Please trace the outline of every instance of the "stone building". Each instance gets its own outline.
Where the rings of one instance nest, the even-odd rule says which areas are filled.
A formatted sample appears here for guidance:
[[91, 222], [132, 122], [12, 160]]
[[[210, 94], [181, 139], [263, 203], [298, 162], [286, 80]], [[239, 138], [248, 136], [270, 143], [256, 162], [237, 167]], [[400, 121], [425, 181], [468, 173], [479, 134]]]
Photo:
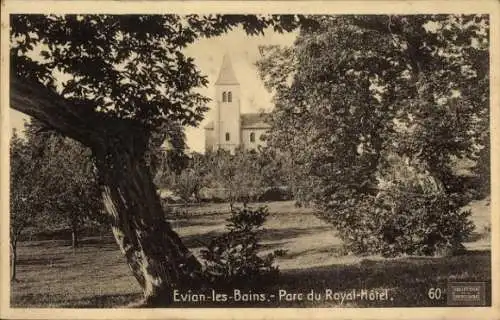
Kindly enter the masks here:
[[246, 150], [255, 150], [259, 146], [266, 145], [263, 136], [270, 127], [265, 121], [266, 114], [258, 113], [249, 113], [245, 114], [241, 113], [241, 88], [233, 69], [230, 57], [226, 54], [223, 58], [222, 65], [215, 86], [215, 112], [214, 119], [209, 124], [205, 126], [205, 152], [221, 149], [234, 153], [235, 149], [241, 147]]

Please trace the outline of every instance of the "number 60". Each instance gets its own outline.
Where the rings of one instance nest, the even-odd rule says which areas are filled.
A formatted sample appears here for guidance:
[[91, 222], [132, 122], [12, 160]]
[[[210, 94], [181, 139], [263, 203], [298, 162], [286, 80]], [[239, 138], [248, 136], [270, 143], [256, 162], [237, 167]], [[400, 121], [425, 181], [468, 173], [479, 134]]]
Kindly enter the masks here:
[[432, 300], [437, 300], [441, 299], [442, 295], [442, 292], [440, 288], [430, 288], [428, 291], [428, 297]]

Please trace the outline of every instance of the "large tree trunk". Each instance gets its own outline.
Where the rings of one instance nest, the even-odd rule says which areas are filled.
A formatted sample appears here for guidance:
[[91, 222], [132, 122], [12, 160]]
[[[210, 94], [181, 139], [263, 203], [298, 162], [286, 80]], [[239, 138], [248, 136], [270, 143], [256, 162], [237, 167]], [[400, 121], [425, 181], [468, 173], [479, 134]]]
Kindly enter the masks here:
[[126, 257], [131, 270], [143, 289], [147, 305], [168, 305], [171, 301], [173, 288], [188, 288], [194, 285], [199, 278], [200, 265], [198, 261], [184, 245], [165, 218], [156, 189], [152, 181], [149, 170], [142, 157], [133, 154], [133, 148], [127, 149], [127, 142], [106, 146], [107, 153], [97, 153], [97, 163], [102, 185], [102, 193], [106, 210], [111, 217], [113, 233], [120, 248]]
[[189, 287], [198, 284], [200, 265], [198, 261], [184, 245], [165, 219], [159, 198], [144, 159], [144, 155], [149, 136], [143, 128], [135, 122], [110, 118], [94, 112], [69, 105], [64, 99], [37, 83], [11, 76], [11, 106], [15, 109], [36, 118], [63, 134], [79, 141], [90, 148], [96, 157], [105, 208], [111, 219], [111, 225], [116, 241], [126, 258], [130, 269], [144, 291], [145, 303], [150, 306], [168, 305], [172, 300], [172, 288]]

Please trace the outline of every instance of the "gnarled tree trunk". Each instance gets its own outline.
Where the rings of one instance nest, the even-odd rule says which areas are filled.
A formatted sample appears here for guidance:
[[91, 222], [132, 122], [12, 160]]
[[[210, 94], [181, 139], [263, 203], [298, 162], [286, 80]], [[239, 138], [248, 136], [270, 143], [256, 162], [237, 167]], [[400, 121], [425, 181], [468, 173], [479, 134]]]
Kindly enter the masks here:
[[162, 207], [148, 168], [143, 157], [143, 149], [146, 144], [140, 141], [141, 131], [134, 132], [127, 126], [122, 128], [130, 133], [121, 132], [116, 138], [101, 139], [98, 145], [94, 147], [102, 188], [102, 193], [106, 210], [111, 217], [112, 229], [117, 242], [125, 256], [134, 275], [143, 289], [146, 300], [149, 305], [165, 305], [171, 302], [173, 288], [190, 287], [198, 279], [200, 268], [199, 262], [183, 244], [178, 236], [165, 219]]
[[184, 245], [165, 218], [156, 189], [143, 156], [147, 145], [148, 134], [138, 125], [131, 121], [112, 119], [99, 114], [71, 106], [63, 99], [37, 83], [11, 76], [11, 106], [15, 109], [39, 120], [63, 134], [77, 140], [90, 147], [97, 160], [97, 166], [105, 208], [111, 219], [111, 225], [116, 241], [126, 258], [130, 269], [144, 291], [145, 303], [150, 306], [167, 305], [172, 301], [172, 288], [190, 287], [199, 281], [200, 263]]

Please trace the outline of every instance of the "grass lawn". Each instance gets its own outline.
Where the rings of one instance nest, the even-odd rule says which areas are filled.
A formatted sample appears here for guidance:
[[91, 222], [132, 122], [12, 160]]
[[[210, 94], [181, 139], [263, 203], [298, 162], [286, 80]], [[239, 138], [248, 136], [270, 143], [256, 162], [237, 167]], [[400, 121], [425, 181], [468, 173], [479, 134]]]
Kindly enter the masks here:
[[[336, 236], [332, 227], [314, 216], [311, 209], [294, 207], [293, 202], [275, 202], [267, 204], [271, 213], [265, 225], [266, 230], [262, 234], [264, 252], [283, 248], [288, 252], [277, 260], [282, 275], [266, 287], [267, 298], [273, 293], [276, 297], [263, 303], [245, 302], [239, 306], [327, 307], [336, 305], [351, 306], [427, 306], [446, 304], [445, 294], [440, 300], [432, 300], [427, 296], [430, 288], [439, 288], [445, 292], [447, 281], [487, 281], [487, 292], [490, 292], [491, 272], [490, 241], [487, 232], [490, 219], [489, 206], [485, 200], [472, 203], [473, 219], [478, 226], [476, 234], [467, 245], [468, 253], [452, 257], [408, 257], [385, 259], [376, 256], [358, 257], [340, 254], [341, 241]], [[131, 274], [111, 235], [99, 237], [89, 237], [82, 239], [80, 248], [70, 249], [68, 240], [30, 241], [23, 242], [19, 248], [18, 281], [11, 285], [11, 307], [123, 307], [142, 298], [140, 288]], [[190, 217], [177, 213], [171, 223], [187, 245], [197, 254], [204, 243], [208, 243], [211, 238], [224, 231], [225, 221], [229, 214], [229, 206], [225, 204], [211, 204], [187, 208]], [[327, 288], [340, 294], [363, 289], [388, 290], [388, 300], [371, 301], [364, 299], [346, 300], [324, 299]], [[289, 293], [306, 294], [313, 290], [323, 295], [319, 301], [278, 301], [279, 290], [285, 290]], [[204, 307], [225, 305], [204, 303], [192, 305]]]

